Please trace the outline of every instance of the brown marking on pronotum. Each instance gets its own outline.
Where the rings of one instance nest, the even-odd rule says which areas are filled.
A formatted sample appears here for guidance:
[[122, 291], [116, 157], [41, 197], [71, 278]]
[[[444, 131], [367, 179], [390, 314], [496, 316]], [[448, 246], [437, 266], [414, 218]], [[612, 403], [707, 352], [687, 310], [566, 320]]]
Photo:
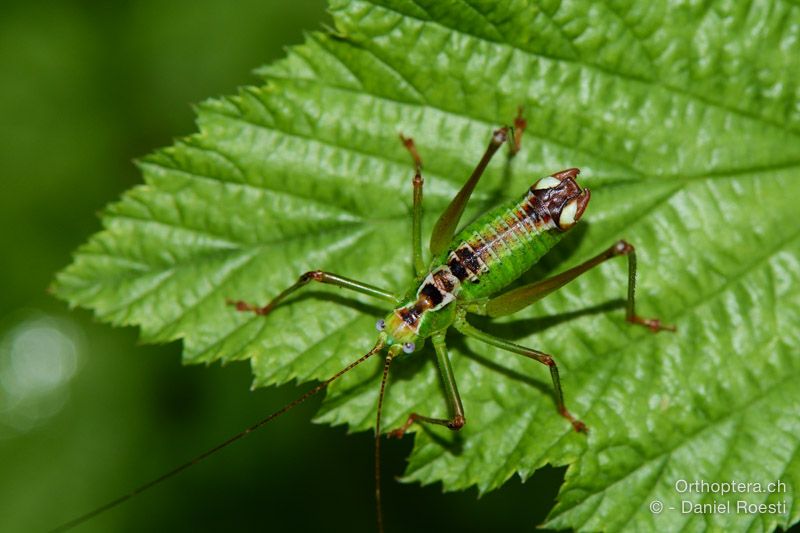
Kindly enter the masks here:
[[398, 309], [397, 314], [405, 324], [414, 329], [422, 313], [415, 306]]
[[449, 293], [453, 291], [454, 287], [453, 281], [451, 279], [452, 273], [447, 271], [446, 269], [440, 269], [433, 273], [432, 277], [433, 281], [440, 292], [445, 293]]
[[443, 300], [443, 295], [435, 285], [431, 284], [425, 284], [420, 291], [418, 304], [421, 304], [424, 297], [428, 298], [431, 305], [425, 307], [429, 308], [438, 306]]
[[419, 322], [424, 313], [428, 310], [434, 307], [443, 300], [443, 296], [433, 284], [426, 284], [420, 291], [417, 299], [412, 306], [400, 308], [396, 312], [406, 326], [416, 331], [419, 326]]

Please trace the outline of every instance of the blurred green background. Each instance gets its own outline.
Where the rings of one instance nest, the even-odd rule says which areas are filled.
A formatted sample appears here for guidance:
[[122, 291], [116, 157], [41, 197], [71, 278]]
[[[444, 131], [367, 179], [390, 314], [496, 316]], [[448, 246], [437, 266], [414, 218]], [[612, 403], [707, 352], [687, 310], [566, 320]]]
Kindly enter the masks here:
[[[235, 91], [237, 86], [257, 82], [250, 70], [282, 56], [284, 46], [301, 42], [303, 31], [317, 30], [330, 20], [321, 1], [245, 1], [233, 3], [212, 0], [97, 3], [73, 0], [58, 2], [4, 2], [0, 26], [0, 164], [3, 173], [0, 200], [0, 285], [0, 531], [39, 531], [49, 529], [132, 489], [235, 433], [306, 390], [307, 386], [251, 391], [249, 366], [181, 367], [179, 345], [141, 346], [134, 329], [97, 324], [85, 310], [71, 310], [45, 292], [55, 273], [70, 262], [70, 253], [100, 227], [97, 211], [141, 180], [132, 160], [195, 130], [190, 103]], [[310, 424], [318, 399], [191, 470], [82, 526], [79, 531], [234, 530], [309, 531], [313, 529], [374, 531], [372, 436]], [[402, 473], [412, 439], [386, 442], [384, 468], [387, 530], [533, 530], [552, 505], [564, 469], [544, 469], [524, 485], [514, 479], [500, 492], [477, 499], [476, 491], [442, 495], [438, 486], [403, 485], [391, 479]]]

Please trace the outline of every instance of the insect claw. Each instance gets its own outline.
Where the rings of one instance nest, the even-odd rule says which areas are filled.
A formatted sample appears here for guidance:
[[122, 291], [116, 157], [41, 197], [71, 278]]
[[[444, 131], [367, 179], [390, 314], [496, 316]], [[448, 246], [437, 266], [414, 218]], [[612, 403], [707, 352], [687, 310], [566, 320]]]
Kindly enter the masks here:
[[416, 174], [419, 175], [421, 171], [423, 165], [421, 157], [418, 152], [415, 145], [414, 141], [412, 137], [406, 137], [403, 133], [399, 133], [399, 137], [402, 143], [406, 149], [410, 154], [414, 162]]
[[639, 317], [635, 315], [626, 319], [630, 323], [641, 325], [650, 329], [653, 333], [657, 333], [663, 330], [674, 332], [676, 331], [676, 326], [662, 323], [660, 319], [656, 318], [651, 319]]
[[264, 316], [268, 314], [273, 308], [269, 305], [263, 307], [248, 303], [242, 300], [238, 300], [226, 299], [226, 305], [235, 307], [237, 311], [242, 312], [252, 312], [258, 315]]
[[510, 145], [509, 151], [510, 157], [514, 157], [521, 149], [521, 144], [522, 136], [527, 126], [527, 122], [523, 116], [523, 108], [520, 104], [518, 108], [518, 113], [514, 120], [513, 126], [511, 130], [512, 138], [513, 141]]
[[561, 405], [559, 408], [559, 413], [564, 417], [568, 419], [572, 425], [574, 430], [579, 433], [588, 434], [588, 429], [586, 425], [581, 420], [577, 419], [567, 410], [565, 406]]
[[399, 439], [403, 437], [405, 433], [412, 424], [417, 420], [418, 416], [416, 413], [412, 413], [408, 418], [404, 424], [400, 427], [388, 433], [387, 434], [388, 438], [395, 438]]
[[387, 437], [389, 438], [400, 439], [404, 436], [405, 432], [405, 428], [402, 427], [391, 431], [387, 433]]
[[524, 113], [524, 109], [522, 105], [519, 105], [517, 111], [517, 115], [514, 120], [514, 128], [517, 130], [524, 130], [527, 126], [527, 122], [523, 115]]

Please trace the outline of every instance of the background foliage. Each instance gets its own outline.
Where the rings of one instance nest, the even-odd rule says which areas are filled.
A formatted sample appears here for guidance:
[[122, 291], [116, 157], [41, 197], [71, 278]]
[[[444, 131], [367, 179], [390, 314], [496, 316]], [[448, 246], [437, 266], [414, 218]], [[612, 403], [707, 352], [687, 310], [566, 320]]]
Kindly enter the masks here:
[[[638, 245], [643, 268], [640, 294], [646, 310], [678, 323], [679, 334], [654, 336], [623, 326], [615, 300], [622, 291], [620, 265], [607, 265], [522, 315], [486, 328], [558, 355], [572, 406], [593, 429], [588, 439], [575, 435], [555, 413], [544, 369], [469, 342], [453, 342], [454, 361], [470, 423], [459, 437], [435, 431], [418, 433], [407, 477], [427, 483], [442, 480], [446, 489], [494, 489], [516, 471], [526, 478], [542, 464], [575, 462], [550, 521], [556, 527], [775, 527], [775, 517], [650, 515], [646, 505], [652, 499], [678, 504], [672, 485], [677, 478], [784, 480], [791, 492], [766, 498], [792, 500], [797, 481], [797, 338], [797, 232], [788, 221], [797, 191], [796, 154], [784, 148], [797, 140], [797, 53], [798, 12], [785, 2], [757, 4], [571, 4], [334, 3], [335, 35], [313, 34], [284, 60], [260, 71], [271, 83], [199, 106], [199, 133], [143, 160], [146, 182], [106, 210], [105, 231], [95, 236], [58, 280], [58, 293], [116, 323], [141, 325], [145, 341], [185, 340], [184, 358], [194, 362], [251, 358], [257, 385], [325, 377], [368, 347], [370, 326], [379, 312], [365, 302], [337, 307], [340, 295], [301, 299], [265, 320], [231, 313], [220, 304], [230, 294], [264, 300], [304, 269], [320, 266], [394, 288], [408, 281], [407, 255], [408, 163], [396, 140], [397, 129], [414, 134], [427, 161], [427, 213], [437, 213], [468, 172], [493, 126], [524, 103], [531, 122], [523, 154], [505, 177], [497, 164], [468, 216], [552, 170], [576, 164], [595, 193], [588, 223], [533, 273], [536, 277], [595, 253], [623, 234]], [[396, 370], [388, 398], [387, 421], [396, 425], [410, 409], [436, 413], [444, 406], [431, 362], [418, 357]], [[366, 430], [374, 416], [376, 368], [364, 367], [333, 389], [321, 419]]]

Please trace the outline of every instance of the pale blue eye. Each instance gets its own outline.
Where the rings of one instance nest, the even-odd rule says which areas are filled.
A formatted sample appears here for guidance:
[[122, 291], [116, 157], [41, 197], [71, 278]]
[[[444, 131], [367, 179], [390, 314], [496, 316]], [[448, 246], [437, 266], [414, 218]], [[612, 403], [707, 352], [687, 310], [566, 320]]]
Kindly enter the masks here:
[[411, 342], [408, 342], [403, 344], [402, 349], [406, 354], [409, 354], [415, 351], [415, 344]]
[[385, 320], [383, 319], [381, 319], [377, 321], [375, 325], [376, 328], [379, 332], [384, 330], [385, 328]]

